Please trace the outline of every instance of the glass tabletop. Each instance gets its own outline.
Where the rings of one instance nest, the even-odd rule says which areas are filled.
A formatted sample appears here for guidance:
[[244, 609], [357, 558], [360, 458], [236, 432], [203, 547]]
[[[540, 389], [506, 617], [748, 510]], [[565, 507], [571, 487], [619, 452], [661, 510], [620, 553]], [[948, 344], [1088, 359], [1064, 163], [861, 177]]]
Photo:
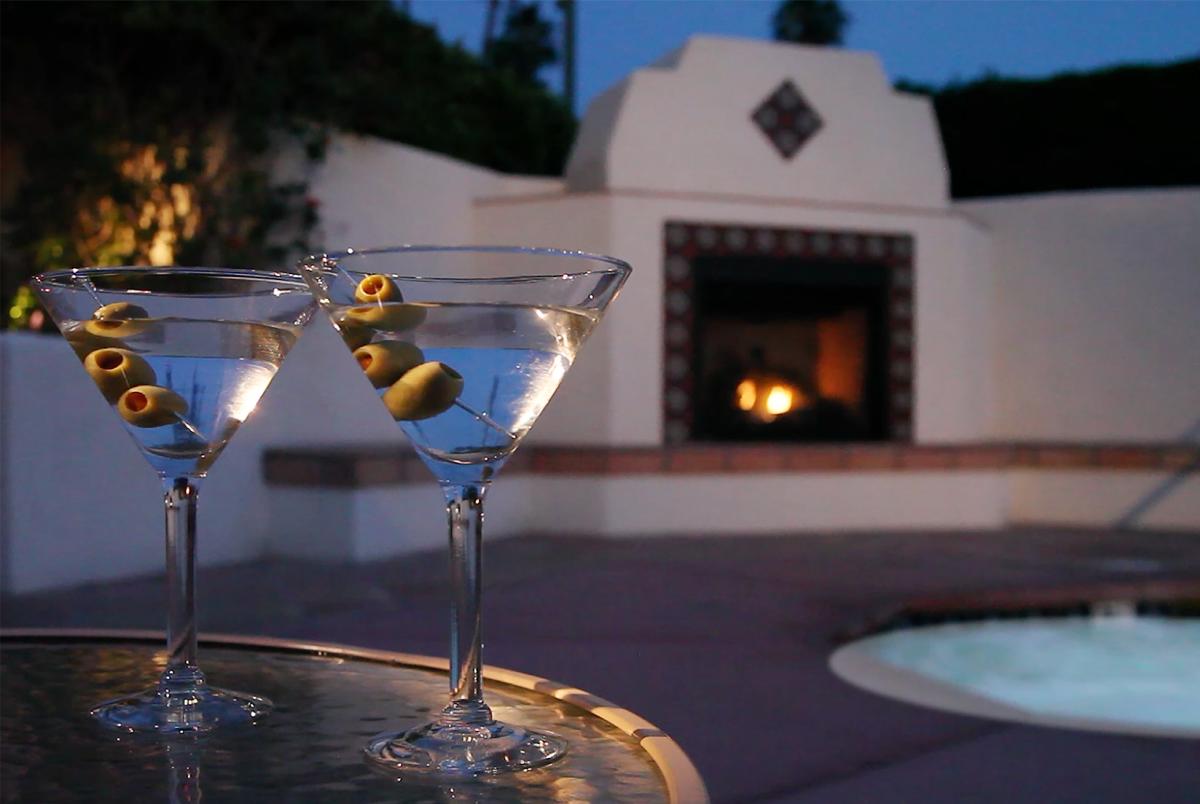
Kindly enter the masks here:
[[444, 671], [340, 653], [246, 645], [203, 646], [203, 659], [210, 682], [231, 689], [251, 689], [273, 700], [277, 708], [259, 724], [196, 738], [149, 738], [105, 731], [87, 715], [91, 706], [134, 688], [153, 686], [166, 658], [161, 644], [148, 641], [8, 636], [0, 649], [0, 789], [4, 801], [158, 801], [177, 802], [210, 801], [582, 802], [586, 801], [661, 802], [670, 799], [662, 771], [638, 739], [585, 709], [542, 692], [507, 684], [488, 684], [488, 697], [497, 717], [561, 735], [571, 743], [567, 756], [548, 768], [442, 786], [416, 778], [396, 779], [373, 769], [362, 759], [362, 745], [380, 730], [420, 724], [444, 704], [447, 682]]

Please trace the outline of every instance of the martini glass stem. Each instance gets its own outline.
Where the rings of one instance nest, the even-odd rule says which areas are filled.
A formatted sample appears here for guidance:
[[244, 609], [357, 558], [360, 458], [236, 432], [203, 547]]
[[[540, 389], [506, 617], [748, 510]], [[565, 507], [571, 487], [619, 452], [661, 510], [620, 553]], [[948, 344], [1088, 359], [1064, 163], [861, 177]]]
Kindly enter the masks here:
[[197, 484], [187, 476], [164, 480], [166, 566], [168, 606], [167, 639], [167, 666], [160, 681], [160, 691], [168, 694], [203, 685], [204, 678], [197, 665], [197, 632], [195, 614], [195, 569]]
[[450, 702], [442, 714], [442, 722], [472, 726], [483, 725], [493, 722], [491, 710], [483, 701], [481, 678], [481, 592], [483, 501], [488, 484], [444, 485], [449, 525], [451, 600], [450, 679]]

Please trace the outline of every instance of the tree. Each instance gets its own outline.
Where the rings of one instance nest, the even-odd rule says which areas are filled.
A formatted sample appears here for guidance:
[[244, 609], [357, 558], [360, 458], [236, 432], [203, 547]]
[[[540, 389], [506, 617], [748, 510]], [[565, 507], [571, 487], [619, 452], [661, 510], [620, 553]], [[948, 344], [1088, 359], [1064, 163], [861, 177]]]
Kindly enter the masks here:
[[841, 7], [837, 0], [782, 0], [773, 16], [773, 31], [775, 40], [817, 45], [839, 45], [843, 43], [844, 30], [850, 21], [850, 17]]
[[899, 81], [897, 89], [931, 95], [951, 175], [951, 194], [959, 198], [1118, 187], [1187, 186], [1200, 184], [1200, 117], [1180, 113], [1182, 99], [1200, 96], [1200, 58], [1159, 66], [1125, 66], [1031, 80], [990, 76], [937, 89]]
[[[2, 61], [4, 138], [9, 160], [23, 178], [5, 192], [3, 215], [8, 246], [4, 251], [5, 294], [12, 293], [12, 274], [75, 265], [155, 264], [276, 264], [286, 253], [305, 249], [305, 235], [316, 218], [304, 198], [304, 182], [273, 182], [267, 156], [272, 148], [293, 137], [314, 147], [308, 154], [317, 157], [324, 134], [289, 107], [293, 101], [270, 53], [271, 39], [260, 9], [241, 5], [215, 13], [209, 4], [122, 3], [3, 4]], [[62, 52], [88, 53], [87, 59], [63, 59]], [[154, 48], [130, 47], [128, 42], [153, 42]], [[238, 29], [265, 33], [255, 40]]]
[[488, 54], [495, 36], [495, 26], [500, 0], [487, 0], [485, 21], [481, 53]]
[[554, 44], [554, 31], [552, 23], [542, 19], [538, 2], [518, 2], [510, 4], [500, 36], [490, 41], [485, 56], [486, 61], [495, 68], [509, 71], [520, 80], [531, 83], [539, 83], [538, 73], [543, 67], [558, 63], [558, 51]]
[[[510, 69], [495, 69], [461, 48], [444, 44], [431, 27], [418, 23], [389, 1], [275, 3], [131, 2], [0, 3], [0, 120], [0, 216], [5, 247], [0, 252], [0, 309], [7, 310], [21, 280], [34, 271], [67, 266], [153, 263], [274, 265], [306, 246], [305, 235], [316, 219], [318, 199], [309, 198], [304, 175], [280, 184], [270, 162], [290, 140], [313, 162], [321, 160], [328, 131], [336, 129], [392, 139], [507, 172], [560, 175], [574, 135], [575, 119], [559, 98]], [[87, 54], [86, 58], [64, 59], [62, 53]]]
[[557, 0], [556, 5], [562, 15], [563, 98], [568, 108], [573, 110], [575, 106], [576, 92], [576, 59], [577, 37], [577, 15], [576, 0]]

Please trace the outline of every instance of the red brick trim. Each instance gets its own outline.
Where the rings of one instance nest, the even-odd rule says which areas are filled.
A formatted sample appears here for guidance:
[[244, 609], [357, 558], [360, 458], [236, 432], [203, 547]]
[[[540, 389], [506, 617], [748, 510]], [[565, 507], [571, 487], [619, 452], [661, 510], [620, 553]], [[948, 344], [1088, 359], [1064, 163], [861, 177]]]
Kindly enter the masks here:
[[[755, 444], [696, 444], [674, 447], [613, 447], [527, 446], [505, 468], [504, 475], [614, 476], [680, 474], [816, 473], [866, 471], [975, 471], [1025, 469], [1059, 471], [1184, 471], [1200, 469], [1200, 447], [1172, 444], [965, 443], [942, 445], [863, 444], [806, 446]], [[263, 458], [263, 473], [267, 484], [304, 487], [356, 488], [430, 481], [429, 472], [411, 450], [399, 445], [388, 449], [347, 447], [267, 449]]]
[[428, 476], [428, 471], [411, 449], [399, 445], [393, 448], [382, 449], [367, 447], [325, 447], [270, 449], [264, 451], [262, 464], [264, 480], [269, 484], [305, 487], [353, 488], [423, 482]]

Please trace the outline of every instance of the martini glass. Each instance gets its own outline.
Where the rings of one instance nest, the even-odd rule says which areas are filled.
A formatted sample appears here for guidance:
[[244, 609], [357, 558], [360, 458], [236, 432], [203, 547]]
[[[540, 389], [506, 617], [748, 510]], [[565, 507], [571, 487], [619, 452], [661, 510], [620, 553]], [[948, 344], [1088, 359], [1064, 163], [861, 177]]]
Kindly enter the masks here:
[[367, 757], [393, 770], [457, 778], [537, 768], [562, 756], [568, 746], [561, 738], [496, 721], [484, 700], [481, 684], [481, 544], [484, 497], [493, 478], [518, 447], [554, 393], [579, 350], [630, 273], [629, 266], [619, 260], [575, 252], [525, 248], [410, 246], [312, 256], [299, 267], [378, 395], [441, 486], [447, 505], [451, 561], [450, 700], [435, 720], [412, 730], [377, 734], [366, 746]]
[[155, 687], [99, 705], [92, 713], [105, 726], [131, 732], [195, 733], [257, 719], [272, 708], [267, 699], [210, 687], [197, 664], [194, 581], [196, 501], [200, 481], [261, 397], [316, 308], [306, 286], [297, 275], [230, 269], [170, 268], [95, 268], [53, 272], [34, 277], [31, 284], [102, 394], [164, 484], [168, 610], [166, 667]]

